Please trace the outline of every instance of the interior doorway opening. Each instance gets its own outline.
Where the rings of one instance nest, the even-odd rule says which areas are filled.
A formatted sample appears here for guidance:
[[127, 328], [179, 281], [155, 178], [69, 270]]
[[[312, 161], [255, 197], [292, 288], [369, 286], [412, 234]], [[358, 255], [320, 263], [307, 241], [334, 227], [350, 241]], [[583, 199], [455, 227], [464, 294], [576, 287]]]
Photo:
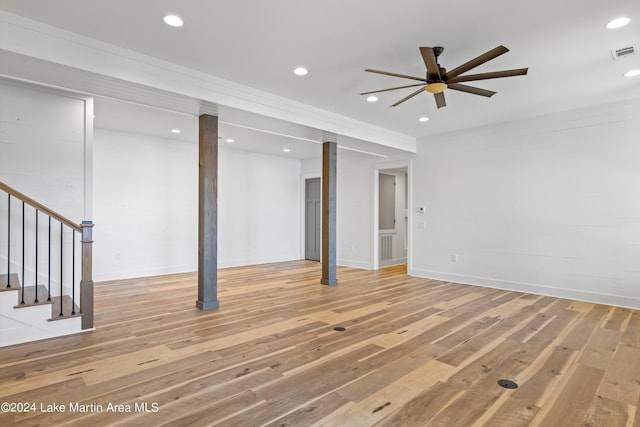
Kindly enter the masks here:
[[321, 178], [310, 178], [305, 180], [305, 260], [320, 261], [321, 245]]
[[385, 165], [374, 170], [374, 191], [372, 247], [372, 257], [374, 269], [396, 266], [402, 266], [406, 269], [410, 259], [410, 175], [410, 166], [407, 161], [401, 163]]

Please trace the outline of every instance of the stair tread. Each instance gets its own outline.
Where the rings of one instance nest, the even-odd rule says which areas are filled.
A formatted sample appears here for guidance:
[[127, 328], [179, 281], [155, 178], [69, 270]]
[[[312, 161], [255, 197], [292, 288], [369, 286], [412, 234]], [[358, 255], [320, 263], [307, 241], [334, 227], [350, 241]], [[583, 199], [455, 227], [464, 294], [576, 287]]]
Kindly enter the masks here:
[[[20, 284], [17, 273], [11, 273], [9, 276], [9, 281], [7, 282], [7, 278], [7, 274], [0, 274], [0, 291], [4, 291], [20, 289]], [[7, 283], [9, 284], [9, 287], [7, 287]]]
[[28, 286], [24, 287], [24, 304], [22, 304], [22, 300], [23, 296], [22, 291], [18, 291], [18, 300], [17, 304], [14, 308], [21, 308], [38, 305], [51, 304], [51, 300], [47, 300], [48, 296], [47, 288], [43, 285], [38, 285], [37, 288], [38, 302], [35, 302], [36, 290], [36, 286]]
[[[62, 298], [62, 311], [63, 315], [60, 317], [60, 297], [58, 296], [52, 298], [52, 315], [49, 321], [54, 321], [68, 318], [84, 316], [80, 312], [80, 310], [77, 304], [73, 303], [71, 297], [64, 295]], [[76, 314], [71, 314], [73, 310]]]
[[[51, 317], [47, 320], [52, 321], [81, 316], [80, 310], [77, 304], [73, 303], [72, 298], [66, 295], [62, 296], [62, 316], [60, 316], [61, 309], [60, 304], [61, 297], [57, 296], [54, 296], [48, 301], [48, 292], [46, 286], [42, 285], [37, 285], [38, 298], [38, 302], [35, 301], [36, 286], [26, 286], [24, 289], [24, 304], [21, 303], [23, 295], [20, 287], [8, 290], [18, 290], [17, 298], [18, 297], [17, 304], [13, 307], [17, 309], [43, 305], [51, 305]], [[4, 276], [6, 280], [6, 274]]]
[[[61, 299], [58, 295], [48, 300], [48, 291], [45, 285], [37, 285], [38, 302], [35, 302], [36, 286], [25, 286], [23, 295], [17, 273], [11, 273], [9, 276], [9, 282], [10, 287], [7, 287], [7, 274], [0, 274], [0, 292], [13, 290], [18, 291], [18, 300], [14, 308], [18, 309], [23, 308], [44, 305], [48, 304], [51, 305], [51, 317], [47, 320], [52, 321], [84, 316], [80, 312], [78, 305], [74, 303], [71, 297], [66, 295], [62, 296], [62, 315], [60, 315], [61, 311], [60, 303]], [[21, 303], [24, 297], [24, 304]]]

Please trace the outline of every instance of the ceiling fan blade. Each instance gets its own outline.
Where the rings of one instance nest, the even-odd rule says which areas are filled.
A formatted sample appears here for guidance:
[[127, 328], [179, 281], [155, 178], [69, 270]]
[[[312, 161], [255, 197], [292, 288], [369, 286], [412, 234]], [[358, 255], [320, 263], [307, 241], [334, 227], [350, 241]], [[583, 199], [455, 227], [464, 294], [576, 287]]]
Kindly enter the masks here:
[[448, 80], [448, 83], [456, 83], [470, 81], [489, 79], [508, 77], [515, 76], [526, 75], [529, 68], [519, 68], [521, 69], [516, 69], [493, 72], [484, 73], [462, 76], [455, 77]]
[[392, 105], [390, 106], [393, 107], [397, 106], [400, 104], [417, 95], [425, 91], [423, 90], [425, 89], [421, 88], [409, 95]]
[[440, 75], [439, 68], [433, 48], [429, 47], [420, 47], [419, 49], [423, 58], [427, 71], [429, 79], [439, 80]]
[[388, 91], [413, 87], [421, 86], [425, 87], [424, 83], [419, 83], [421, 84], [416, 84], [391, 88], [379, 90], [360, 93], [360, 95], [365, 95], [383, 92]]
[[416, 80], [425, 82], [428, 81], [424, 78], [411, 76], [400, 74], [382, 71], [370, 69], [366, 69], [365, 71], [379, 74], [403, 78]]
[[448, 72], [447, 75], [449, 79], [456, 77], [461, 74], [484, 63], [497, 57], [509, 51], [510, 50], [505, 47], [501, 45], [475, 58]]
[[489, 97], [493, 96], [496, 92], [475, 87], [461, 84], [457, 83], [448, 84], [448, 89], [451, 89], [482, 96]]
[[434, 96], [436, 103], [438, 109], [446, 106], [445, 95], [444, 97], [444, 92], [439, 92], [441, 93], [435, 93]]

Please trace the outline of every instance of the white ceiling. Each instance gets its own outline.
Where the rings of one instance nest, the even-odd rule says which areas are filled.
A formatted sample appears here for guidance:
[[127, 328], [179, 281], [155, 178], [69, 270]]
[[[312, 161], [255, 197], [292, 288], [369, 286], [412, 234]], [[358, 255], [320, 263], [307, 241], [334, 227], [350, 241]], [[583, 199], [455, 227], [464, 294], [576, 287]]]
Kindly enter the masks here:
[[[611, 51], [631, 45], [640, 46], [640, 0], [544, 0], [532, 1], [476, 0], [444, 2], [421, 0], [275, 0], [265, 1], [235, 0], [221, 1], [199, 0], [120, 0], [98, 1], [74, 0], [0, 0], [0, 6], [3, 10], [307, 104], [415, 137], [419, 137], [583, 107], [640, 98], [640, 77], [624, 78], [622, 73], [640, 66], [640, 54], [613, 61]], [[378, 103], [367, 103], [360, 92], [411, 84], [410, 80], [366, 73], [365, 67], [422, 77], [425, 71], [418, 46], [444, 46], [439, 63], [451, 69], [501, 44], [511, 51], [475, 69], [472, 73], [529, 67], [527, 76], [482, 81], [468, 84], [499, 92], [490, 98], [446, 90], [447, 107], [438, 110], [431, 94], [421, 94], [393, 109], [388, 106], [412, 92], [414, 88], [380, 93]], [[603, 27], [611, 19], [623, 15], [632, 19], [630, 24], [618, 30], [608, 30]], [[183, 28], [169, 28], [161, 19], [168, 13], [178, 14], [186, 22]], [[221, 135], [237, 132], [249, 138], [252, 132], [236, 125], [221, 128]], [[300, 65], [307, 67], [310, 73], [304, 77], [295, 76], [291, 70]], [[422, 115], [431, 118], [426, 124], [417, 122]], [[273, 137], [273, 145], [288, 143]], [[111, 103], [105, 101], [102, 106], [105, 113]], [[316, 150], [313, 142], [303, 149]], [[100, 114], [100, 100], [95, 110]]]

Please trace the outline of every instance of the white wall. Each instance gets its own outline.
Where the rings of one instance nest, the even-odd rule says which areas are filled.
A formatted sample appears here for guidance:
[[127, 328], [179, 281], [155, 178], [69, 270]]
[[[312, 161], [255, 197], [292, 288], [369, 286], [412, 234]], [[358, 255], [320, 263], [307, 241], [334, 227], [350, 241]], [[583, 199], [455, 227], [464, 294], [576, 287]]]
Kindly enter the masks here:
[[61, 92], [0, 80], [0, 180], [22, 192], [66, 217], [79, 223], [84, 217], [85, 159], [85, 99]]
[[303, 203], [301, 197], [300, 178], [301, 168], [299, 160], [284, 157], [264, 155], [237, 150], [220, 149], [219, 165], [219, 263], [222, 267], [294, 260], [301, 259], [300, 236], [300, 208]]
[[373, 217], [372, 206], [373, 201], [372, 168], [372, 163], [376, 158], [355, 152], [339, 150], [337, 161], [337, 210], [336, 214], [337, 264], [359, 268], [369, 269], [373, 268], [371, 252], [372, 238], [371, 234]]
[[[86, 125], [90, 123], [92, 111], [92, 99], [69, 93], [6, 80], [0, 80], [0, 180], [22, 193], [78, 224], [90, 213], [90, 182], [91, 164], [86, 155], [91, 152], [91, 138], [87, 136]], [[25, 279], [22, 278], [22, 203], [12, 197], [11, 208], [11, 273], [18, 273], [22, 283], [29, 286], [35, 284], [36, 258], [35, 209], [25, 206]], [[48, 231], [47, 217], [40, 213], [38, 217], [38, 283], [48, 283]], [[51, 279], [53, 296], [58, 294], [60, 255], [60, 223], [52, 221]], [[5, 193], [0, 192], [0, 273], [6, 273], [7, 250], [7, 199]], [[64, 227], [64, 257], [71, 259], [71, 248], [72, 230]], [[63, 282], [70, 287], [72, 270], [65, 264]], [[80, 252], [80, 234], [76, 233], [76, 255]], [[79, 282], [79, 266], [76, 266], [76, 286]]]
[[[94, 280], [102, 280], [153, 275], [197, 270], [198, 182], [198, 148], [196, 143], [102, 129], [97, 129], [95, 133], [94, 176], [95, 194], [94, 265]], [[223, 267], [299, 259], [299, 193], [300, 161], [220, 148], [219, 159], [218, 266]]]
[[197, 270], [197, 206], [198, 195], [197, 144], [136, 134], [97, 129], [94, 133], [94, 280], [102, 280]]
[[421, 140], [414, 165], [413, 206], [426, 208], [426, 214], [414, 213], [412, 226], [413, 262], [412, 275], [483, 285], [640, 308], [640, 102], [637, 101], [539, 117], [521, 122], [465, 131]]

